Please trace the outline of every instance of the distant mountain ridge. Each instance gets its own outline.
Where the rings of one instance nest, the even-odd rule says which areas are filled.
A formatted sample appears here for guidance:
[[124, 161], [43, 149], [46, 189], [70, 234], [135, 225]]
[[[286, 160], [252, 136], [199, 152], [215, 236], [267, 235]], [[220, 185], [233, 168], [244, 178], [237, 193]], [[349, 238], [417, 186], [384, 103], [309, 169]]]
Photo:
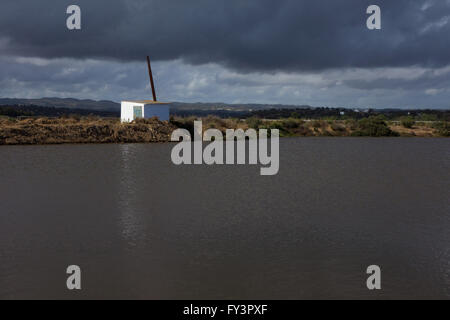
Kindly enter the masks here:
[[13, 98], [0, 98], [0, 105], [17, 105], [30, 106], [30, 105], [46, 107], [64, 108], [71, 109], [86, 109], [94, 111], [120, 111], [120, 104], [115, 102], [106, 100], [98, 101], [87, 99], [82, 100], [71, 98], [50, 98], [31, 99]]
[[[355, 111], [357, 112], [370, 110], [372, 108], [360, 107], [356, 108], [352, 107], [314, 107], [307, 105], [262, 104], [231, 104], [219, 102], [197, 102], [193, 103], [175, 102], [171, 102], [171, 110], [183, 112], [194, 110], [202, 112], [212, 111], [220, 113], [235, 112], [254, 112], [277, 109], [277, 110], [302, 109], [319, 109], [324, 108], [349, 112]], [[94, 111], [120, 112], [120, 103], [112, 101], [104, 100], [99, 101], [88, 99], [62, 98], [49, 97], [36, 99], [12, 98], [0, 98], [0, 106], [34, 106], [73, 109], [80, 109]], [[387, 108], [385, 109], [374, 109], [380, 112], [401, 111], [418, 111], [421, 109], [409, 109]], [[448, 111], [448, 109], [443, 109], [440, 111]], [[440, 110], [430, 108], [429, 110]]]
[[[86, 109], [94, 111], [112, 111], [116, 112], [120, 111], [120, 103], [106, 100], [97, 101], [88, 99], [63, 98], [45, 97], [47, 98], [34, 99], [12, 98], [0, 98], [0, 105], [7, 106], [17, 105], [30, 106], [36, 106], [62, 108], [73, 109]], [[176, 110], [216, 110], [239, 111], [245, 111], [275, 109], [277, 109], [311, 108], [308, 106], [283, 105], [279, 104], [230, 104], [218, 102], [216, 103], [203, 103], [199, 102], [195, 103], [190, 103], [174, 102], [170, 105]]]
[[[237, 104], [215, 103], [189, 103], [171, 102], [171, 115], [183, 117], [201, 117], [216, 116], [222, 118], [236, 118], [245, 119], [251, 117], [267, 119], [299, 118], [304, 119], [322, 119], [326, 117], [336, 119], [359, 119], [381, 114], [388, 119], [396, 119], [409, 116], [422, 120], [431, 121], [441, 120], [450, 121], [450, 110], [378, 109], [357, 109], [299, 106], [275, 104]], [[58, 117], [72, 115], [96, 115], [102, 117], [120, 117], [120, 104], [112, 101], [78, 100], [80, 99], [65, 98], [19, 99], [0, 98], [0, 116], [15, 117]]]

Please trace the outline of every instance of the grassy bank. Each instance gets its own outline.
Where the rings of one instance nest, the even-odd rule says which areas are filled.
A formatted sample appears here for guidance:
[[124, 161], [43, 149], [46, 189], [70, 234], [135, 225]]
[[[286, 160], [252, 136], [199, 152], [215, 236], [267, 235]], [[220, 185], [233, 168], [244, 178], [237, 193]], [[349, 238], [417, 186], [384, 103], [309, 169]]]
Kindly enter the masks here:
[[[226, 129], [234, 129], [239, 128], [245, 130], [249, 128], [258, 129], [279, 129], [281, 137], [291, 136], [318, 137], [324, 136], [333, 137], [365, 136], [374, 137], [448, 137], [450, 130], [449, 122], [433, 121], [424, 121], [418, 122], [408, 119], [404, 119], [400, 121], [388, 121], [379, 116], [370, 117], [358, 120], [305, 120], [293, 118], [270, 120], [257, 118], [239, 119], [224, 119], [213, 116], [202, 118], [204, 129], [214, 128], [218, 129], [224, 133]], [[172, 123], [179, 127], [187, 129], [192, 132], [194, 117], [182, 118], [176, 117], [172, 119]]]
[[136, 143], [159, 142], [166, 142], [170, 140], [170, 136], [175, 127], [167, 122], [162, 122], [152, 119], [138, 121], [132, 124], [121, 124], [118, 118], [78, 117], [72, 117], [70, 118], [43, 118], [19, 120], [12, 118], [6, 118], [0, 119], [0, 145], [35, 144], [89, 143]]
[[[193, 131], [193, 123], [196, 118], [192, 117], [185, 118], [173, 117], [170, 122], [162, 122], [155, 119], [141, 119], [131, 124], [121, 124], [118, 118], [102, 118], [93, 116], [85, 117], [75, 117], [18, 119], [14, 118], [0, 118], [0, 145], [41, 144], [86, 143], [133, 143], [166, 142], [170, 140], [170, 136], [174, 129], [183, 128]], [[220, 129], [224, 134], [227, 129], [279, 129], [281, 137], [292, 136], [315, 137], [321, 136], [338, 137], [358, 136], [387, 137], [403, 136], [408, 137], [448, 137], [450, 131], [449, 122], [430, 121], [418, 122], [409, 119], [404, 119], [400, 121], [387, 121], [379, 117], [371, 117], [358, 120], [305, 120], [290, 118], [274, 120], [266, 120], [257, 118], [239, 119], [224, 119], [213, 116], [201, 118], [205, 130], [211, 128]]]

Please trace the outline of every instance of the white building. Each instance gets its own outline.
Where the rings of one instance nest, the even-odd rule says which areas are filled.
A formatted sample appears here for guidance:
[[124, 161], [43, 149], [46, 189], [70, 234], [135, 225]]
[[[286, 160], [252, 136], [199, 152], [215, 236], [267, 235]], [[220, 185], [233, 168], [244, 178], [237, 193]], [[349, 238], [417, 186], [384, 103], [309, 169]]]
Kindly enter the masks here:
[[170, 104], [151, 100], [140, 100], [136, 101], [121, 101], [121, 122], [131, 122], [138, 118], [147, 118], [157, 117], [161, 121], [169, 121], [170, 109]]

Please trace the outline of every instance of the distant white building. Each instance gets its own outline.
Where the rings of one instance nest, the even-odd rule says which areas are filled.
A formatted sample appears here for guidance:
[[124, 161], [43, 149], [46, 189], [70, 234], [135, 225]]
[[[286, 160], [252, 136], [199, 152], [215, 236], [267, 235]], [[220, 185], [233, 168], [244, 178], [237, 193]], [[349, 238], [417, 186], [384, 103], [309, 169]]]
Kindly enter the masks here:
[[161, 102], [157, 101], [156, 96], [156, 92], [150, 63], [150, 59], [147, 55], [147, 61], [151, 90], [152, 90], [153, 100], [121, 101], [121, 122], [131, 122], [139, 118], [143, 118], [147, 119], [155, 117], [159, 118], [160, 121], [170, 121], [170, 103]]
[[131, 122], [139, 118], [143, 118], [148, 119], [148, 118], [157, 117], [161, 121], [169, 121], [170, 113], [170, 103], [161, 102], [150, 100], [138, 100], [136, 101], [121, 101], [121, 122]]

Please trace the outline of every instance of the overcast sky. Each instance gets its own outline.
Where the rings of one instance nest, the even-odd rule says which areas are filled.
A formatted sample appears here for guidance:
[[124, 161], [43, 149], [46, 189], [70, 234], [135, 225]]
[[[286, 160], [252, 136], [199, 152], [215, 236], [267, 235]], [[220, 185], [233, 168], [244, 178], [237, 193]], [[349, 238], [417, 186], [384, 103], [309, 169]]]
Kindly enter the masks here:
[[[2, 0], [0, 6], [0, 97], [38, 98], [51, 96], [114, 100], [150, 98], [145, 56], [152, 58], [158, 97], [164, 101], [250, 103], [276, 103], [335, 107], [416, 108], [450, 108], [450, 0], [161, 0], [26, 0]], [[71, 4], [80, 5], [82, 12], [82, 31], [69, 31], [66, 27], [66, 9]], [[368, 30], [366, 8], [372, 4], [380, 5], [382, 12], [382, 30]]]

